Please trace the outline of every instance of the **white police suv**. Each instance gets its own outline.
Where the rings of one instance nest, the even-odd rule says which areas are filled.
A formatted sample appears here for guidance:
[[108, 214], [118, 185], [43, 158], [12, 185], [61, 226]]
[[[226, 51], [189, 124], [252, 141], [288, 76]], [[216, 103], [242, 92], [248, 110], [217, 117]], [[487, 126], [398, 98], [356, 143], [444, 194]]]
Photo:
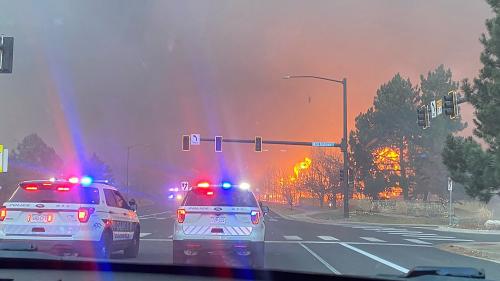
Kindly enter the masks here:
[[203, 258], [210, 255], [230, 255], [249, 261], [252, 267], [260, 268], [264, 266], [264, 246], [265, 226], [263, 217], [268, 211], [267, 207], [260, 207], [248, 184], [233, 185], [227, 182], [216, 185], [206, 182], [202, 182], [188, 192], [177, 211], [177, 219], [174, 226], [173, 243], [173, 260], [175, 264], [189, 264], [193, 260]]
[[103, 182], [93, 182], [87, 176], [80, 179], [74, 178], [67, 180], [42, 180], [21, 182], [9, 200], [0, 207], [0, 242], [4, 245], [24, 243], [28, 243], [42, 251], [61, 253], [77, 253], [83, 255], [101, 258], [109, 258], [113, 251], [123, 250], [126, 257], [136, 257], [139, 251], [140, 225], [135, 209], [135, 201], [131, 200], [130, 205], [126, 202], [124, 198], [116, 188]]

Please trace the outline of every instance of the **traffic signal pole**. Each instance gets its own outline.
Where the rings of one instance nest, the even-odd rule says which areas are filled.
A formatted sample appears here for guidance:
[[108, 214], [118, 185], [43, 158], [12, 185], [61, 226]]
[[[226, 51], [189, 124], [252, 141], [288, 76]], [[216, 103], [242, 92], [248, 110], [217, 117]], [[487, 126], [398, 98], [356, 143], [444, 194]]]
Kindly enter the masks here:
[[[307, 142], [299, 141], [277, 140], [262, 140], [262, 144], [281, 145], [287, 145], [304, 146], [327, 147], [341, 147], [341, 144], [332, 142]], [[223, 138], [222, 141], [224, 143], [240, 143], [255, 144], [255, 139], [233, 139]], [[202, 142], [216, 142], [215, 138], [200, 138], [201, 143]]]

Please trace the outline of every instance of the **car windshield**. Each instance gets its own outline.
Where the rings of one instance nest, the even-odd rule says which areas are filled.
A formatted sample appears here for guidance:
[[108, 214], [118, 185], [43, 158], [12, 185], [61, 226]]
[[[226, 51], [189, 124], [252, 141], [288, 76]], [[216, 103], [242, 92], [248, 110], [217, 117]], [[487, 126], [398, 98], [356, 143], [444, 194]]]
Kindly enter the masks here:
[[19, 202], [42, 203], [62, 203], [85, 204], [99, 204], [99, 191], [97, 188], [76, 186], [69, 187], [65, 186], [59, 186], [59, 191], [57, 187], [51, 188], [41, 188], [37, 190], [27, 190], [26, 188], [20, 187], [17, 189], [9, 200], [9, 202]]
[[185, 203], [182, 205], [189, 206], [224, 206], [247, 207], [258, 207], [257, 203], [252, 193], [248, 191], [216, 190], [218, 191], [207, 190], [209, 191], [201, 190], [193, 191], [187, 193]]
[[80, 261], [84, 259], [145, 264], [228, 267], [361, 276], [402, 275], [419, 266], [484, 268], [487, 278], [500, 281], [500, 0], [443, 0], [421, 1], [368, 0], [167, 0], [14, 0], [0, 0], [0, 254], [14, 242], [24, 243], [30, 249], [59, 258], [65, 256]]

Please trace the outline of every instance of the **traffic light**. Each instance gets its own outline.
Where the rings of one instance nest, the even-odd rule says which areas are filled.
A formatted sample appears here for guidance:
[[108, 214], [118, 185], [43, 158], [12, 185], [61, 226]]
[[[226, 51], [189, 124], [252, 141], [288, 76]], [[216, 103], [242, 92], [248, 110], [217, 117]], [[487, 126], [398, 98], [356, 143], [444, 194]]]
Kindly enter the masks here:
[[255, 137], [255, 151], [258, 152], [262, 152], [262, 137], [257, 137], [259, 136]]
[[188, 135], [183, 135], [182, 138], [182, 151], [189, 151], [190, 149], [190, 136]]
[[215, 139], [215, 152], [222, 152], [222, 145], [223, 137], [221, 136], [216, 136]]
[[424, 105], [417, 109], [417, 124], [424, 129], [428, 128], [430, 125], [430, 121], [428, 109], [426, 105]]
[[345, 170], [341, 169], [339, 171], [339, 177], [341, 182], [345, 181], [344, 180], [344, 171]]
[[12, 73], [13, 59], [13, 50], [14, 38], [12, 37], [8, 37], [0, 36], [0, 73]]
[[457, 97], [458, 99], [456, 92], [452, 91], [450, 91], [447, 95], [443, 96], [443, 105], [445, 114], [449, 116], [451, 120], [457, 116], [458, 116], [458, 102]]

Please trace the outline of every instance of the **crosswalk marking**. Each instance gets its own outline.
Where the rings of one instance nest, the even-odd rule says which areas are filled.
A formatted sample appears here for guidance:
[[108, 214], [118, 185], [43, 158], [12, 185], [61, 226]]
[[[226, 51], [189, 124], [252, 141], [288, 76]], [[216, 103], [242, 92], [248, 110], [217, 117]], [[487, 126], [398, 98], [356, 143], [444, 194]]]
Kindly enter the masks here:
[[372, 242], [387, 242], [385, 241], [377, 238], [371, 237], [360, 237], [361, 239], [366, 240]]
[[282, 236], [287, 240], [303, 240], [301, 237], [293, 235], [288, 235]]
[[418, 234], [410, 234], [402, 235], [408, 237], [414, 237], [412, 236], [419, 237], [417, 236], [426, 237], [430, 237], [439, 236], [436, 234], [431, 234], [422, 233]]
[[387, 234], [397, 235], [408, 234], [419, 234], [423, 232], [418, 231], [412, 232], [414, 231], [395, 231], [393, 232], [384, 232]]
[[416, 239], [404, 239], [404, 240], [418, 244], [427, 244], [425, 245], [433, 244], [425, 241], [424, 241]]
[[423, 238], [430, 239], [454, 239], [457, 237], [447, 236], [423, 236], [421, 237], [417, 237], [420, 239], [425, 239]]
[[409, 230], [403, 229], [380, 229], [382, 230], [377, 230], [377, 232], [385, 232], [383, 233], [388, 232], [405, 232]]
[[442, 238], [419, 238], [422, 240], [429, 240], [433, 241], [431, 240], [438, 241], [446, 241], [463, 242], [472, 242], [475, 240], [463, 239], [455, 239], [457, 238], [453, 239], [447, 238], [446, 239]]
[[145, 237], [152, 234], [153, 233], [145, 233], [141, 232], [140, 234], [140, 238]]
[[330, 236], [316, 236], [319, 238], [323, 240], [334, 241], [338, 241], [338, 239], [334, 237]]

